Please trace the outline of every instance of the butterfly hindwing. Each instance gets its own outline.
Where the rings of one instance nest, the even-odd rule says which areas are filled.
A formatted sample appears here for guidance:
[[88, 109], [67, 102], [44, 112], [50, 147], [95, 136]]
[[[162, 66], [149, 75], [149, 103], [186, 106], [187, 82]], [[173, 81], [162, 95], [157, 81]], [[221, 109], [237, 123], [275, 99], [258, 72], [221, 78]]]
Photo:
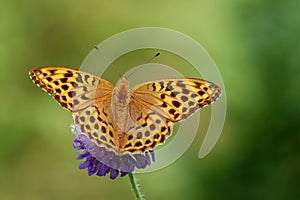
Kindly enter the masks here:
[[119, 147], [119, 142], [117, 139], [117, 133], [120, 132], [114, 121], [112, 117], [110, 106], [110, 98], [109, 98], [100, 103], [88, 107], [82, 110], [73, 113], [73, 117], [76, 125], [80, 127], [81, 131], [87, 135], [90, 140], [94, 142], [99, 146], [104, 146], [108, 148], [108, 149], [112, 149], [116, 152], [120, 150]]
[[163, 143], [167, 137], [171, 134], [173, 125], [174, 123], [170, 121], [159, 115], [150, 109], [147, 105], [143, 104], [143, 102], [132, 99], [129, 105], [129, 114], [132, 121], [133, 126], [128, 132], [128, 137], [124, 144], [124, 149], [128, 151], [140, 151], [144, 152], [150, 149], [154, 149], [157, 145]]

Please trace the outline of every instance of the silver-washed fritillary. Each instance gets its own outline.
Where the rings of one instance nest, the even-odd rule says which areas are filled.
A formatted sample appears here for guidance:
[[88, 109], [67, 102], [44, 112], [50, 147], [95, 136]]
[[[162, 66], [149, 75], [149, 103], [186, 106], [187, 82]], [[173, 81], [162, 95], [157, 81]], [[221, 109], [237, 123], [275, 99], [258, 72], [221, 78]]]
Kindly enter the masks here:
[[29, 73], [32, 80], [49, 94], [53, 95], [54, 99], [63, 107], [72, 112], [75, 123], [88, 138], [99, 146], [103, 146], [118, 153], [131, 153], [144, 152], [153, 149], [158, 145], [163, 143], [167, 137], [171, 135], [173, 126], [175, 122], [182, 121], [190, 116], [197, 110], [216, 101], [221, 94], [221, 88], [215, 84], [204, 80], [193, 78], [177, 78], [151, 81], [136, 86], [130, 89], [129, 84], [125, 78], [121, 78], [115, 87], [108, 81], [98, 77], [92, 74], [63, 67], [49, 66], [33, 69]]

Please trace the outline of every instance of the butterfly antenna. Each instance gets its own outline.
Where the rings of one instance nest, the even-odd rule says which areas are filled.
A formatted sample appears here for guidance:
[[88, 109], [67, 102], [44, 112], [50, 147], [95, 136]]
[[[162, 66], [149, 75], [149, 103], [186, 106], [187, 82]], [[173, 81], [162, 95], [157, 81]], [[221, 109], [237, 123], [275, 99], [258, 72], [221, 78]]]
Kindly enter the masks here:
[[[160, 55], [160, 52], [157, 53], [145, 62], [144, 64], [146, 64], [152, 61], [152, 60]], [[126, 77], [127, 79], [134, 73], [141, 68], [138, 68], [133, 71]]]
[[[113, 63], [111, 61], [111, 64], [109, 60], [101, 50], [102, 49], [99, 49], [95, 44], [94, 47], [100, 54], [105, 60], [108, 64], [112, 65], [115, 69], [117, 69]], [[117, 72], [120, 78], [122, 77], [121, 72], [120, 74], [117, 70]]]
[[152, 61], [152, 60], [160, 55], [160, 52], [157, 53], [148, 60], [144, 63], [148, 63]]

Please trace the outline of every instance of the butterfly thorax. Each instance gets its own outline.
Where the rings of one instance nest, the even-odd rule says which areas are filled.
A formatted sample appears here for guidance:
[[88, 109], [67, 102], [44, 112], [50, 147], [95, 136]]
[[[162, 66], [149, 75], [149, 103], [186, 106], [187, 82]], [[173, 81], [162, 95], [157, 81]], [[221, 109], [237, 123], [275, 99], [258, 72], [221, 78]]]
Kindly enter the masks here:
[[123, 77], [118, 81], [118, 82], [115, 87], [112, 94], [111, 101], [111, 107], [113, 116], [115, 121], [120, 129], [124, 132], [129, 129], [129, 121], [128, 117], [129, 115], [129, 111], [128, 107], [131, 95], [131, 89], [129, 88], [129, 84], [127, 80]]

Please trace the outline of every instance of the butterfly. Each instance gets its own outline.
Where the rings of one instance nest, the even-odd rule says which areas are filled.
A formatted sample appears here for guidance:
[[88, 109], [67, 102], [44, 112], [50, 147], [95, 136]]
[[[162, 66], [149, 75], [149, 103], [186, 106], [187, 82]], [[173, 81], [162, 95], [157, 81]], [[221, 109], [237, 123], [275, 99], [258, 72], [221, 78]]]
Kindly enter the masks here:
[[222, 92], [219, 86], [211, 82], [200, 79], [192, 78], [177, 78], [149, 81], [130, 88], [128, 82], [125, 77], [121, 78], [114, 87], [112, 83], [95, 75], [85, 72], [63, 67], [51, 66], [47, 66], [33, 69], [28, 73], [33, 82], [51, 95], [64, 108], [73, 113], [74, 122], [86, 136], [98, 146], [103, 146], [119, 154], [128, 153], [142, 153], [153, 149], [158, 145], [163, 143], [171, 134], [174, 123], [184, 120], [201, 108], [212, 103], [218, 99]]

